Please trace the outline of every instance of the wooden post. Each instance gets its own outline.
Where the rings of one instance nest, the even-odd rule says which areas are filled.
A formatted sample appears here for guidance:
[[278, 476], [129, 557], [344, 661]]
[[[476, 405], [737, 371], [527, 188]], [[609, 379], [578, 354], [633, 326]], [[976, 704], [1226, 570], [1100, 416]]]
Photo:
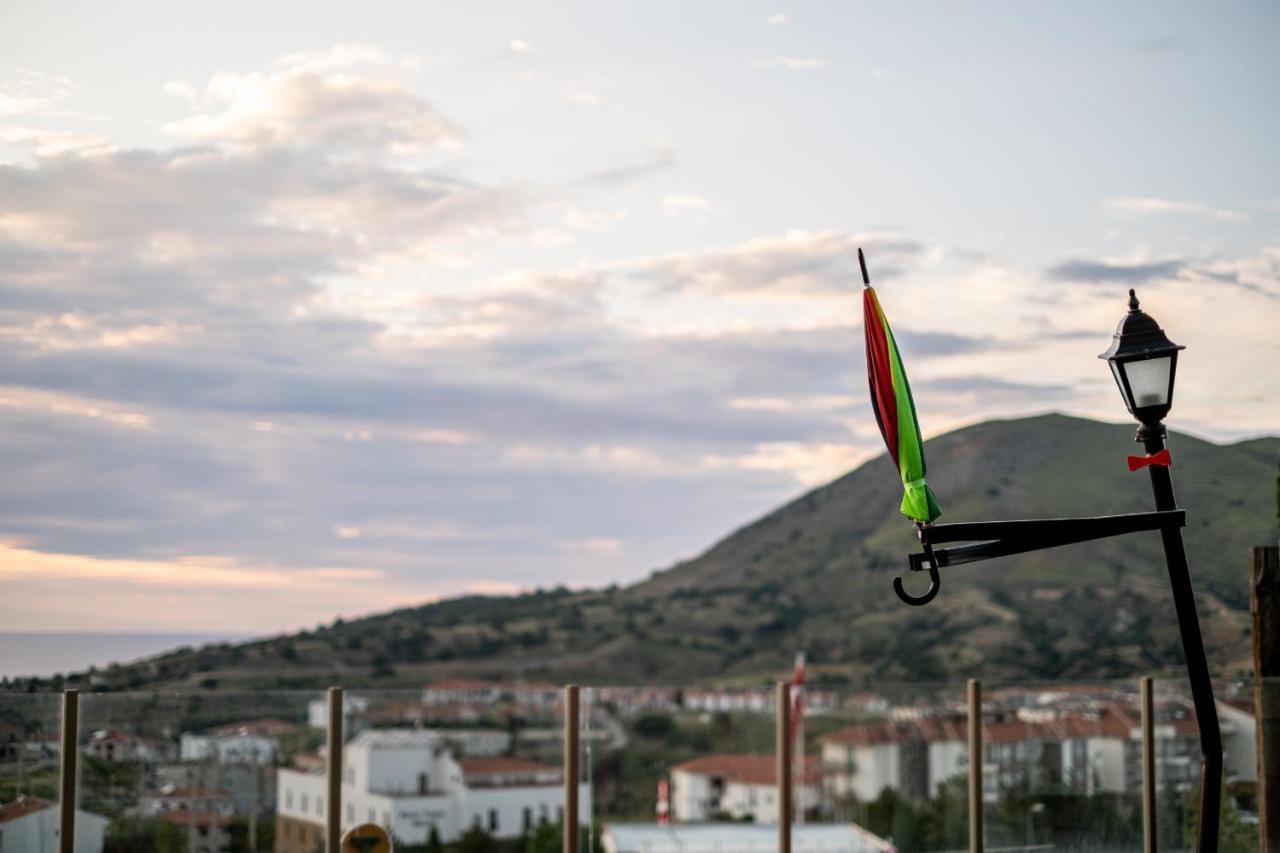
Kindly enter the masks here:
[[564, 757], [563, 761], [565, 806], [562, 831], [563, 841], [563, 853], [579, 853], [579, 781], [580, 777], [579, 762], [579, 687], [575, 685], [566, 685], [564, 689]]
[[973, 853], [982, 853], [984, 846], [983, 817], [983, 756], [982, 733], [981, 692], [980, 680], [970, 679], [968, 683], [968, 736], [969, 758], [969, 850]]
[[1264, 546], [1250, 549], [1249, 582], [1255, 676], [1255, 726], [1258, 762], [1258, 786], [1257, 791], [1261, 848], [1265, 850], [1280, 850], [1280, 547]]
[[792, 755], [790, 733], [791, 699], [789, 682], [781, 681], [776, 683], [776, 737], [775, 741], [778, 817], [778, 853], [791, 853], [792, 847]]
[[1156, 744], [1154, 734], [1154, 712], [1153, 681], [1152, 677], [1142, 677], [1140, 682], [1141, 721], [1142, 739], [1142, 814], [1144, 847], [1144, 853], [1154, 853], [1158, 850], [1157, 837], [1157, 783], [1155, 765]]
[[61, 714], [61, 730], [59, 764], [60, 769], [59, 788], [59, 853], [75, 853], [75, 825], [78, 752], [78, 690], [72, 689], [63, 691]]
[[341, 823], [344, 735], [344, 693], [341, 687], [330, 687], [328, 691], [327, 768], [326, 837], [325, 853], [339, 853], [341, 841]]

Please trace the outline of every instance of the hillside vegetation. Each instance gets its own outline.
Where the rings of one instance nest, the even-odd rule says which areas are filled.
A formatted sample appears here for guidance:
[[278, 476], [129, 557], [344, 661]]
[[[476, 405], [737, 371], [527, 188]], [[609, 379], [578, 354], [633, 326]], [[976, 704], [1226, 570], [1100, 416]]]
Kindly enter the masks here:
[[[942, 594], [927, 608], [910, 608], [897, 601], [890, 586], [916, 544], [911, 525], [896, 512], [901, 490], [889, 461], [883, 456], [735, 531], [700, 555], [628, 587], [576, 592], [559, 589], [509, 597], [464, 597], [250, 643], [187, 649], [94, 674], [98, 689], [221, 689], [313, 687], [336, 683], [352, 687], [407, 686], [446, 676], [608, 683], [717, 683], [757, 681], [783, 674], [796, 650], [806, 649], [818, 679], [853, 683], [958, 679], [978, 675], [989, 680], [1114, 677], [1180, 667], [1181, 654], [1158, 534], [1146, 533], [943, 570]], [[1150, 510], [1153, 504], [1146, 472], [1129, 473], [1123, 457], [1138, 452], [1131, 427], [1053, 415], [978, 424], [928, 442], [929, 478], [949, 521], [1094, 515]], [[1248, 547], [1275, 539], [1275, 478], [1280, 439], [1268, 438], [1221, 446], [1179, 434], [1170, 438], [1180, 504], [1188, 510], [1187, 545], [1213, 670], [1225, 676], [1247, 669], [1250, 643], [1245, 565]], [[907, 579], [909, 588], [921, 589], [923, 577]]]

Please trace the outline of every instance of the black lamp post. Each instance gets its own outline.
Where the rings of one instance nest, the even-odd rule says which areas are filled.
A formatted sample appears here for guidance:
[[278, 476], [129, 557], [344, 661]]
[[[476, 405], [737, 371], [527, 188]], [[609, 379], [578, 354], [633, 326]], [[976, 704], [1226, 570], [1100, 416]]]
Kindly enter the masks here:
[[[1128, 409], [1140, 423], [1135, 440], [1142, 443], [1148, 456], [1130, 461], [1131, 470], [1147, 466], [1158, 512], [1177, 509], [1169, 468], [1171, 459], [1165, 445], [1166, 431], [1162, 421], [1171, 409], [1178, 354], [1184, 347], [1169, 340], [1155, 320], [1141, 310], [1133, 289], [1129, 291], [1129, 311], [1118, 325], [1111, 347], [1098, 357], [1108, 361]], [[1217, 850], [1222, 758], [1220, 729], [1181, 532], [1176, 528], [1160, 529], [1200, 734], [1202, 758], [1199, 806], [1198, 851]]]
[[[968, 522], [922, 525], [917, 528], [923, 552], [908, 556], [912, 571], [927, 571], [932, 584], [922, 596], [908, 594], [899, 578], [894, 579], [894, 589], [902, 601], [915, 606], [927, 605], [940, 591], [940, 568], [1136, 532], [1159, 530], [1161, 535], [1201, 739], [1202, 765], [1197, 852], [1216, 853], [1218, 839], [1222, 752], [1219, 725], [1180, 528], [1185, 525], [1185, 512], [1177, 508], [1169, 472], [1170, 456], [1164, 441], [1166, 434], [1163, 420], [1171, 408], [1178, 352], [1184, 348], [1170, 341], [1156, 322], [1140, 309], [1134, 291], [1130, 290], [1129, 312], [1119, 324], [1111, 348], [1100, 356], [1108, 361], [1129, 410], [1141, 424], [1136, 434], [1148, 455], [1128, 458], [1131, 472], [1148, 467], [1157, 506], [1154, 512], [1082, 518]], [[944, 549], [933, 546], [953, 542], [975, 543]]]

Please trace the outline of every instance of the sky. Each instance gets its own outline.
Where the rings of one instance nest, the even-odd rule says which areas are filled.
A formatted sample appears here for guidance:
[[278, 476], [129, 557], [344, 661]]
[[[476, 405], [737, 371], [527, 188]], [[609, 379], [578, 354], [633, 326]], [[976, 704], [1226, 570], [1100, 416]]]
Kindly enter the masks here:
[[0, 0], [0, 621], [9, 630], [277, 632], [453, 595], [628, 583], [698, 552], [749, 520], [883, 452], [867, 402], [856, 247], [862, 246], [910, 372], [923, 430], [931, 436], [977, 421], [1058, 411], [1117, 422], [1126, 416], [1101, 353], [1133, 288], [1183, 352], [1171, 427], [1222, 442], [1280, 432], [1280, 101], [1276, 3], [989, 4], [745, 3], [28, 3]]

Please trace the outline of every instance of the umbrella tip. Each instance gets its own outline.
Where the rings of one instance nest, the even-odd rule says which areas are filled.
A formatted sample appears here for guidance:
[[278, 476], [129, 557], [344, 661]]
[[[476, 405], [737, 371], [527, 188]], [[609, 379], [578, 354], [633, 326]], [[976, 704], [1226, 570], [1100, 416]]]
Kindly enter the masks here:
[[857, 252], [863, 280], [865, 286], [870, 286], [870, 281], [865, 259], [863, 251], [861, 247], [858, 247]]

